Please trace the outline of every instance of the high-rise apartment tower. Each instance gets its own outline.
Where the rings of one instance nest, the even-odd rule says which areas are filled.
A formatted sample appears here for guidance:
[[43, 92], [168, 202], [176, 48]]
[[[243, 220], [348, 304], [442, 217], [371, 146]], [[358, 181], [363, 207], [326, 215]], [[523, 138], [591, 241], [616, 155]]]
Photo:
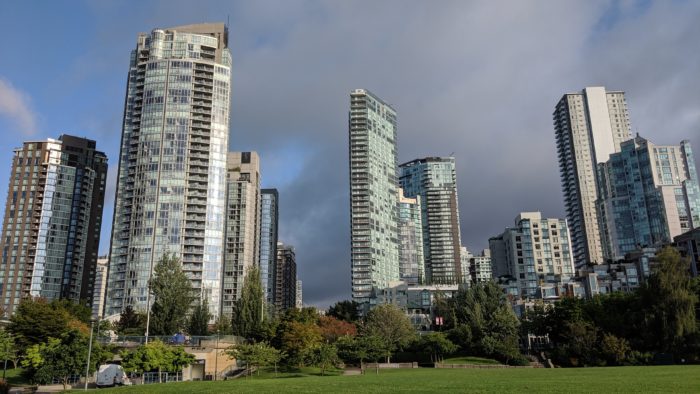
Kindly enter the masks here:
[[0, 268], [0, 294], [3, 298], [0, 304], [8, 314], [13, 311], [23, 297], [42, 297], [48, 299], [66, 299], [76, 302], [84, 300], [92, 304], [94, 279], [97, 262], [107, 169], [107, 159], [103, 152], [97, 151], [95, 141], [62, 134], [58, 140], [52, 139], [24, 143], [22, 148], [15, 149], [13, 158], [0, 245], [2, 256]]
[[457, 284], [463, 282], [460, 249], [461, 245], [457, 185], [454, 157], [428, 157], [404, 163], [400, 167], [400, 184], [404, 191], [404, 196], [412, 198], [419, 196], [421, 205], [425, 262], [425, 274], [427, 283], [436, 284]]
[[222, 310], [222, 315], [232, 317], [234, 302], [240, 298], [248, 270], [259, 263], [260, 231], [260, 181], [259, 158], [256, 152], [230, 152], [228, 156], [227, 169], [226, 213]]
[[601, 178], [598, 204], [606, 259], [617, 260], [623, 259], [625, 255], [641, 247], [655, 246], [672, 242], [673, 238], [692, 229], [700, 227], [700, 193], [694, 158], [689, 141], [683, 141], [677, 146], [660, 146], [638, 136], [622, 143], [620, 152], [612, 154], [609, 161], [598, 166]]
[[565, 94], [558, 103], [553, 114], [553, 118], [567, 221], [571, 232], [574, 260], [577, 267], [590, 263], [599, 264], [605, 261], [596, 203], [599, 181], [597, 165], [608, 161], [612, 153], [619, 152], [621, 142], [631, 138], [630, 122], [624, 92], [618, 91], [606, 91], [604, 87], [587, 87], [580, 92]]
[[283, 312], [290, 309], [296, 308], [297, 284], [297, 267], [295, 251], [293, 246], [284, 244], [280, 241], [277, 246], [277, 259], [275, 281], [276, 281], [275, 298], [274, 304], [278, 311]]
[[181, 260], [183, 268], [197, 294], [208, 298], [212, 314], [218, 317], [221, 296], [226, 180], [226, 154], [228, 149], [231, 57], [228, 47], [228, 31], [223, 23], [189, 25], [155, 30], [148, 34], [140, 34], [130, 60], [123, 124], [117, 189], [109, 265], [106, 315], [119, 313], [128, 305], [144, 311], [149, 303], [148, 281], [156, 264], [165, 253], [173, 253]]
[[356, 89], [350, 95], [349, 133], [351, 224], [351, 256], [352, 294], [353, 300], [362, 303], [369, 303], [373, 287], [382, 288], [388, 286], [389, 282], [399, 280], [398, 200], [396, 139], [397, 135], [396, 112], [392, 107], [365, 89]]
[[277, 252], [276, 251], [278, 239], [278, 222], [279, 214], [278, 210], [279, 196], [277, 189], [261, 189], [261, 196], [260, 235], [260, 249], [259, 254], [260, 258], [259, 262], [263, 293], [265, 294], [266, 301], [270, 304], [274, 302], [275, 276], [275, 269]]

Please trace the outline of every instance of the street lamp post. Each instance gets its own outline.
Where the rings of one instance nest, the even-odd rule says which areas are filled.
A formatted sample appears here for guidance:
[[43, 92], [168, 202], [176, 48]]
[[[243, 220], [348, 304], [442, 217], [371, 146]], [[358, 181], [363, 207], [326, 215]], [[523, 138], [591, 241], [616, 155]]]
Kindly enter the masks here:
[[87, 391], [88, 386], [89, 374], [89, 370], [91, 354], [92, 346], [93, 334], [93, 330], [95, 321], [93, 319], [91, 322], [91, 326], [89, 344], [89, 348], [87, 362], [86, 368], [85, 381], [84, 390]]
[[215, 369], [214, 380], [216, 381], [218, 377], [218, 368], [219, 348], [219, 331], [217, 328], [217, 337], [215, 353]]

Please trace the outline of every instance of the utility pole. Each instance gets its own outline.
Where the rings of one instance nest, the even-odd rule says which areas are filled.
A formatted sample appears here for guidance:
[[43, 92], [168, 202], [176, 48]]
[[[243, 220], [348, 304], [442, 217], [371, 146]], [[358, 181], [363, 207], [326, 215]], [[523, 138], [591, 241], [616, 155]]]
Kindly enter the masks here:
[[89, 344], [89, 348], [87, 362], [86, 368], [85, 381], [84, 390], [87, 391], [88, 387], [89, 374], [89, 370], [91, 354], [92, 346], [93, 334], [93, 330], [95, 321], [91, 319], [91, 326]]

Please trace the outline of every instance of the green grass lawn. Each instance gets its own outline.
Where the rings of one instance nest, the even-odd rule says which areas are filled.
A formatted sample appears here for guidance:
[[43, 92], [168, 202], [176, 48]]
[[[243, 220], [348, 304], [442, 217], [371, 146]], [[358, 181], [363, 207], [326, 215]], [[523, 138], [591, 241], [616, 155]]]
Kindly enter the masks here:
[[491, 359], [476, 357], [455, 357], [453, 358], [447, 358], [442, 362], [445, 364], [463, 364], [484, 365], [497, 365], [502, 364], [495, 360]]
[[107, 389], [101, 389], [100, 393], [110, 394], [145, 393], [281, 393], [347, 393], [351, 392], [366, 393], [410, 392], [417, 393], [460, 393], [465, 392], [490, 393], [541, 392], [556, 393], [669, 393], [700, 393], [700, 366], [656, 366], [652, 367], [625, 367], [562, 369], [439, 369], [426, 368], [397, 370], [383, 370], [377, 375], [368, 370], [366, 375], [348, 376], [313, 376], [307, 371], [280, 374], [278, 379], [266, 372], [260, 377], [217, 382], [191, 382], [158, 384]]

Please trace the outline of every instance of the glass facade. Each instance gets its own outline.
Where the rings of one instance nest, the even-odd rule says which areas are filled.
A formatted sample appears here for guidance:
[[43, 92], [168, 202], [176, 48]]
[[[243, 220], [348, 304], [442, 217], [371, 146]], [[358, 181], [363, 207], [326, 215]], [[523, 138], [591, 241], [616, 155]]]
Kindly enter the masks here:
[[349, 139], [350, 173], [352, 294], [353, 300], [362, 303], [369, 303], [373, 287], [384, 288], [388, 286], [389, 282], [399, 280], [398, 188], [397, 180], [396, 121], [396, 113], [390, 106], [365, 89], [356, 89], [350, 93]]
[[402, 189], [399, 189], [401, 194], [399, 201], [399, 229], [400, 243], [399, 258], [400, 280], [404, 281], [411, 285], [419, 284], [423, 283], [425, 276], [423, 246], [423, 242], [420, 195], [413, 199], [404, 197]]
[[203, 24], [176, 27], [139, 35], [136, 49], [132, 51], [127, 88], [109, 269], [106, 311], [107, 315], [120, 313], [128, 304], [143, 311], [148, 308], [148, 281], [157, 262], [166, 253], [173, 253], [181, 259], [183, 268], [198, 295], [208, 298], [212, 314], [218, 317], [221, 295], [226, 167], [229, 122], [231, 57], [228, 48], [228, 32], [223, 24]]
[[277, 244], [277, 256], [275, 280], [275, 306], [277, 310], [283, 312], [296, 307], [297, 285], [297, 267], [294, 247], [290, 245], [286, 245], [280, 242]]
[[405, 196], [411, 198], [420, 197], [421, 205], [421, 219], [423, 231], [423, 250], [425, 258], [425, 277], [426, 283], [442, 284], [456, 284], [466, 282], [469, 278], [463, 278], [462, 272], [460, 250], [461, 244], [456, 175], [454, 157], [443, 158], [430, 157], [409, 162], [400, 166], [400, 184], [404, 191]]
[[277, 189], [261, 189], [261, 196], [260, 238], [260, 262], [259, 262], [263, 292], [269, 305], [274, 302], [275, 277], [276, 250], [278, 239], [278, 203], [279, 197]]
[[600, 179], [600, 198], [598, 202], [599, 215], [604, 233], [606, 257], [612, 260], [620, 260], [628, 253], [640, 248], [671, 242], [674, 237], [694, 228], [700, 224], [700, 196], [698, 196], [698, 181], [691, 148], [688, 142], [684, 140], [679, 146], [658, 146], [638, 136], [621, 144], [621, 152], [611, 155], [609, 161], [599, 165]]
[[48, 299], [66, 299], [77, 302], [81, 300], [92, 302], [107, 169], [107, 159], [104, 153], [95, 150], [95, 141], [66, 135], [62, 135], [59, 139], [25, 143], [22, 149], [15, 149], [0, 247], [3, 253], [0, 265], [0, 288], [4, 297], [3, 308], [11, 313], [22, 297], [42, 297]]

